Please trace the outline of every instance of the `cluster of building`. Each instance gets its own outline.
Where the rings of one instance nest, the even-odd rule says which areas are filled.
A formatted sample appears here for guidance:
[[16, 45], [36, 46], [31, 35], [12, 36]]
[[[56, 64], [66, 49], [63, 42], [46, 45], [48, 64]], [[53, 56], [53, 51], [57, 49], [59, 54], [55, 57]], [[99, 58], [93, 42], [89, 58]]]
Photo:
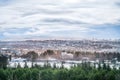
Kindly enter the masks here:
[[5, 46], [12, 48], [19, 49], [25, 51], [25, 48], [27, 52], [27, 49], [41, 50], [45, 50], [49, 49], [54, 50], [67, 50], [82, 51], [120, 51], [120, 40], [112, 41], [114, 40], [42, 40], [44, 41], [38, 40], [39, 41], [33, 40], [30, 40], [26, 41], [4, 41], [2, 42], [1, 40], [0, 44], [0, 48], [7, 47]]
[[120, 52], [120, 40], [115, 41], [111, 40], [44, 40], [42, 41], [38, 40], [40, 41], [33, 40], [30, 40], [26, 41], [0, 41], [0, 54], [7, 55], [15, 56], [18, 55], [20, 56], [29, 52], [30, 51], [34, 51], [40, 55], [42, 53], [44, 53], [44, 51], [49, 50], [54, 50], [56, 55], [58, 53], [60, 54], [53, 56], [57, 58], [68, 59], [73, 59], [74, 57], [73, 53], [67, 51], [73, 51], [71, 52], [77, 51], [94, 52]]

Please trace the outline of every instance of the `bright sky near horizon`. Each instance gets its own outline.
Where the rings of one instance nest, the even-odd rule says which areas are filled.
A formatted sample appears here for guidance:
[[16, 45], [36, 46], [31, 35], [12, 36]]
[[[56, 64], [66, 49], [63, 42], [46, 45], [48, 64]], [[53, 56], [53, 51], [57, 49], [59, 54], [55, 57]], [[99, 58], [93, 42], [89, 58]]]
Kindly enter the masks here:
[[90, 39], [94, 38], [99, 39], [120, 39], [120, 0], [0, 0], [0, 40], [15, 40], [34, 39]]

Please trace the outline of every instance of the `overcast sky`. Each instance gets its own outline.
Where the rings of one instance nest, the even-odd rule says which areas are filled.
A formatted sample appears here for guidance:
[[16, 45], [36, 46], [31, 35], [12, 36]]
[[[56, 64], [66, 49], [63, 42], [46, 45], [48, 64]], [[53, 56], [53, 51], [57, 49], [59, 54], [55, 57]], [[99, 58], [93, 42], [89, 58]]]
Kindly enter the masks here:
[[15, 40], [34, 39], [90, 39], [94, 38], [101, 39], [120, 39], [120, 0], [0, 0], [0, 40]]

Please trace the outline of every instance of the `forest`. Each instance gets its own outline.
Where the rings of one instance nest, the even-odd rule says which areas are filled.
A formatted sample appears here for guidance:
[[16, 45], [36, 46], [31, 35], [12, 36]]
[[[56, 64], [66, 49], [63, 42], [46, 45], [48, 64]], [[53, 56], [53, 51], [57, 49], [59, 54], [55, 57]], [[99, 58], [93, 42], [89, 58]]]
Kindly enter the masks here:
[[119, 69], [113, 68], [115, 67], [111, 68], [110, 67], [110, 66], [105, 64], [104, 62], [102, 66], [99, 64], [97, 68], [94, 66], [90, 66], [90, 64], [86, 62], [84, 63], [83, 63], [72, 66], [71, 67], [70, 69], [64, 68], [64, 66], [62, 62], [61, 64], [62, 66], [61, 67], [57, 67], [55, 63], [52, 67], [50, 64], [51, 63], [45, 63], [44, 66], [36, 65], [38, 64], [33, 65], [30, 69], [27, 65], [27, 63], [25, 63], [24, 68], [21, 68], [20, 64], [19, 66], [18, 64], [17, 68], [7, 68], [9, 67], [4, 68], [0, 68], [0, 80], [120, 80], [120, 67]]

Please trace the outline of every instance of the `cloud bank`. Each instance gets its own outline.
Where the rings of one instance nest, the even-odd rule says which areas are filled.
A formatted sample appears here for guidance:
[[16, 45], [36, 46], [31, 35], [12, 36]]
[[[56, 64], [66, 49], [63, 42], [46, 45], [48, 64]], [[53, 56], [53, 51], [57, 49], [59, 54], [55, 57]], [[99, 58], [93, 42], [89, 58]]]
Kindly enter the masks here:
[[95, 0], [41, 0], [0, 0], [0, 36], [1, 40], [8, 40], [27, 39], [54, 39], [59, 38], [72, 39], [91, 38], [108, 38], [106, 39], [113, 38], [120, 38], [119, 33], [120, 30], [118, 30], [120, 26], [120, 1], [118, 0], [105, 0], [101, 1]]

